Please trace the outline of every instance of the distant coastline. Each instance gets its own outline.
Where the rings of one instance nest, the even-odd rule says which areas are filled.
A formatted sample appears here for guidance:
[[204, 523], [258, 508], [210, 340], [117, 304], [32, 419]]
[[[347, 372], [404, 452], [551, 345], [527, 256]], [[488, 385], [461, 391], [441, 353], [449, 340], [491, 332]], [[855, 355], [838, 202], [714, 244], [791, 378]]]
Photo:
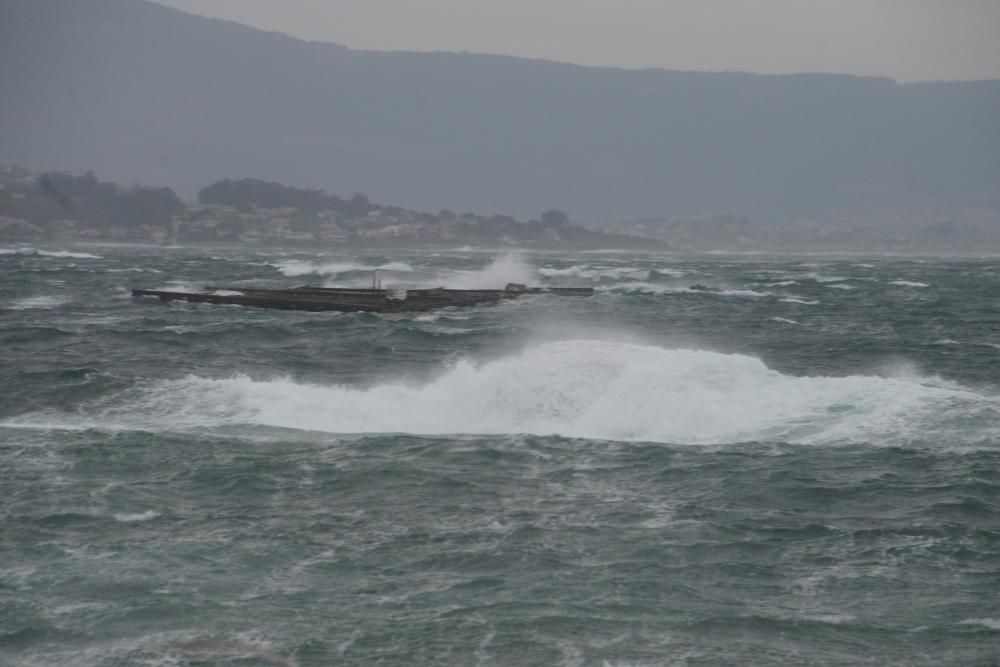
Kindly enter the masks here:
[[456, 248], [595, 251], [600, 250], [736, 254], [870, 254], [983, 256], [1000, 252], [1000, 225], [989, 212], [966, 211], [950, 216], [906, 216], [897, 220], [859, 220], [853, 226], [805, 218], [778, 224], [730, 214], [688, 219], [648, 218], [609, 223], [595, 228], [575, 224], [567, 213], [552, 208], [525, 222], [508, 215], [457, 213], [446, 208], [434, 214], [374, 202], [359, 192], [345, 199], [318, 189], [306, 189], [251, 179], [223, 179], [201, 189], [195, 202], [184, 202], [170, 187], [124, 186], [99, 180], [92, 172], [77, 175], [61, 172], [36, 173], [16, 166], [0, 167], [0, 243], [125, 243], [159, 245], [201, 245], [372, 249], [389, 248], [452, 250]]
[[461, 214], [445, 209], [435, 214], [374, 203], [358, 192], [346, 200], [321, 190], [299, 188], [251, 179], [217, 181], [201, 190], [196, 202], [184, 202], [170, 187], [135, 186], [128, 188], [99, 180], [91, 171], [81, 175], [58, 172], [34, 173], [18, 166], [0, 167], [0, 242], [26, 243], [55, 242], [129, 243], [159, 245], [239, 245], [380, 248], [396, 247], [442, 249], [470, 246], [494, 248], [573, 249], [669, 249], [667, 242], [589, 229], [573, 223], [567, 214], [554, 208], [543, 212], [538, 219], [522, 221], [506, 215]]

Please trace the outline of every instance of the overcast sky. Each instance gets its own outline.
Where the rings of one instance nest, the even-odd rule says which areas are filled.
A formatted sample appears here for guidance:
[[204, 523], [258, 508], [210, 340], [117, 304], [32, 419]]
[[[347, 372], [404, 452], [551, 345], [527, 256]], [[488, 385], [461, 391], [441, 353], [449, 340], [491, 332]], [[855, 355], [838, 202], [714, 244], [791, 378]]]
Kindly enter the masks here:
[[1000, 78], [1000, 0], [159, 0], [164, 4], [198, 14], [228, 19], [306, 39], [335, 42], [359, 49], [469, 51], [549, 59], [588, 65], [773, 73], [817, 71], [889, 76], [903, 81]]

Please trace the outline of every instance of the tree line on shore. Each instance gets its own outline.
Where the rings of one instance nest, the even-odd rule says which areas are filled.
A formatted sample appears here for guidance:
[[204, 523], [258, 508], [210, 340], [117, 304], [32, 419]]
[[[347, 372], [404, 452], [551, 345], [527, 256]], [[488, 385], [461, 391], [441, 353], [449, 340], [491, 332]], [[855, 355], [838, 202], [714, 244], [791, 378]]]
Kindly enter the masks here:
[[199, 190], [196, 203], [185, 203], [171, 187], [125, 186], [99, 180], [93, 172], [78, 174], [50, 171], [37, 175], [21, 167], [0, 167], [0, 240], [27, 240], [79, 238], [165, 242], [169, 240], [193, 241], [288, 240], [348, 240], [483, 241], [509, 243], [586, 242], [605, 235], [572, 224], [567, 213], [551, 208], [536, 220], [520, 221], [508, 215], [486, 216], [443, 209], [436, 214], [377, 204], [360, 192], [344, 199], [320, 189], [301, 188], [249, 178], [219, 180]]

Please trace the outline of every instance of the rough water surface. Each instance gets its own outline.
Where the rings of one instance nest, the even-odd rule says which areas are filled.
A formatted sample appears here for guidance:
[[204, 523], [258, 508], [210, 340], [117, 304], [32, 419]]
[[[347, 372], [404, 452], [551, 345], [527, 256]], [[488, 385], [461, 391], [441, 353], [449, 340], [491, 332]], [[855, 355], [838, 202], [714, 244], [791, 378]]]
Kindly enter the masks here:
[[[0, 665], [217, 665], [993, 665], [1000, 655], [1000, 258], [669, 256], [605, 253], [504, 255], [467, 251], [352, 255], [288, 250], [96, 247], [0, 250]], [[466, 309], [391, 315], [282, 312], [129, 298], [130, 287], [183, 289], [205, 285], [367, 285], [377, 267], [391, 285], [497, 287], [508, 281], [597, 287], [593, 298], [537, 296]]]

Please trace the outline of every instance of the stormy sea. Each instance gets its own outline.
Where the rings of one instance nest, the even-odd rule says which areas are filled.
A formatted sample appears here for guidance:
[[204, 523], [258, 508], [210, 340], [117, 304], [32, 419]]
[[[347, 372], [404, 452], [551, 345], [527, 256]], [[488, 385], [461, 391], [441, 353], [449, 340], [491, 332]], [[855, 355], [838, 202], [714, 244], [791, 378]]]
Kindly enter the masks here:
[[[83, 246], [26, 248], [7, 245], [0, 258], [0, 664], [21, 666], [392, 665], [994, 665], [1000, 663], [1000, 258], [677, 255], [609, 252], [500, 254], [475, 250], [341, 253], [308, 250]], [[538, 285], [594, 285], [593, 297], [533, 295], [489, 305], [400, 314], [310, 313], [132, 299], [130, 288], [199, 289], [205, 285], [370, 285], [375, 268], [393, 286], [503, 287], [509, 281]]]

